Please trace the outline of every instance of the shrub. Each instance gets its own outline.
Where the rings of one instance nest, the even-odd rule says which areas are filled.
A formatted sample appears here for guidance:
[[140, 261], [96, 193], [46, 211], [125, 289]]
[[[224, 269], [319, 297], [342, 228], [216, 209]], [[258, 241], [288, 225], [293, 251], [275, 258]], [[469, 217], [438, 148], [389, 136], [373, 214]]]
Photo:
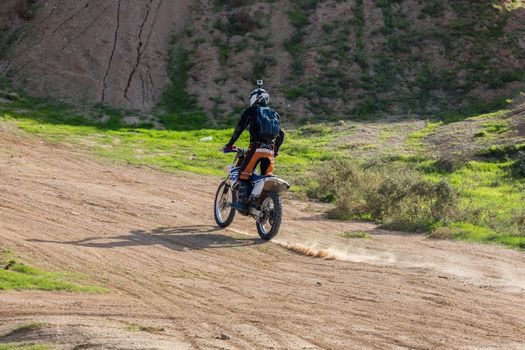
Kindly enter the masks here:
[[523, 229], [525, 229], [525, 210], [520, 210], [522, 211], [518, 211], [514, 212], [511, 218], [511, 222], [516, 225]]
[[254, 31], [258, 24], [247, 9], [240, 9], [233, 12], [233, 11], [228, 14], [226, 20], [218, 20], [215, 24], [215, 28], [220, 31], [230, 36], [234, 35], [238, 35], [243, 36], [250, 32]]
[[434, 167], [437, 171], [444, 172], [453, 172], [460, 169], [467, 164], [470, 159], [467, 154], [449, 153], [442, 153], [439, 157], [434, 163]]
[[360, 239], [358, 238], [365, 239], [370, 239], [370, 237], [367, 232], [362, 231], [358, 231], [352, 232], [354, 231], [349, 231], [341, 234], [341, 237], [348, 239]]
[[248, 10], [242, 10], [228, 16], [229, 23], [228, 30], [231, 35], [240, 35], [244, 36], [247, 33], [253, 31], [257, 27], [257, 23], [255, 19], [251, 15]]
[[242, 0], [217, 0], [216, 3], [217, 5], [221, 6], [229, 6], [233, 8], [235, 8], [247, 5], [249, 2], [250, 1]]
[[518, 156], [525, 151], [525, 144], [512, 144], [514, 145], [492, 146], [487, 149], [478, 152], [477, 155], [481, 157], [491, 158], [495, 160], [506, 161], [513, 158]]
[[[11, 31], [9, 27], [5, 26], [0, 31], [0, 60], [5, 58], [13, 44], [17, 41], [21, 33], [21, 29], [19, 28], [15, 30]], [[0, 86], [3, 85], [0, 81]]]
[[167, 111], [188, 111], [197, 109], [197, 103], [195, 97], [189, 95], [186, 90], [189, 77], [188, 72], [192, 69], [192, 64], [189, 56], [189, 52], [178, 46], [172, 44], [172, 45], [169, 49], [168, 54], [167, 71], [170, 83], [164, 92], [161, 104]]
[[302, 87], [291, 87], [289, 88], [285, 88], [284, 91], [285, 97], [290, 100], [294, 100], [300, 97], [306, 96], [307, 92], [306, 88]]
[[399, 4], [403, 1], [401, 0], [376, 0], [374, 1], [377, 6], [383, 8], [387, 8], [391, 7], [396, 4]]
[[410, 231], [426, 231], [440, 222], [448, 222], [457, 214], [458, 200], [456, 191], [446, 182], [434, 183], [423, 178], [421, 174], [408, 166], [394, 163], [359, 166], [348, 161], [337, 160], [326, 163], [318, 173], [317, 184], [308, 194], [322, 200], [335, 202], [335, 209], [330, 213], [334, 218], [347, 219], [369, 217], [380, 222], [388, 228]]
[[276, 65], [277, 63], [275, 57], [271, 56], [265, 56], [261, 57], [256, 57], [253, 62], [252, 71], [252, 80], [255, 81], [255, 80], [264, 78], [267, 73], [267, 71], [268, 67], [272, 67]]
[[439, 17], [443, 15], [446, 9], [444, 5], [441, 3], [437, 1], [433, 1], [431, 2], [426, 4], [422, 7], [421, 12], [424, 16], [435, 17]]
[[33, 0], [19, 0], [17, 4], [15, 10], [19, 17], [24, 20], [29, 21], [33, 19], [34, 17], [34, 13], [32, 10], [32, 5], [37, 1]]
[[292, 25], [298, 29], [301, 29], [309, 23], [309, 16], [311, 11], [315, 9], [319, 1], [317, 0], [292, 0], [292, 9], [288, 12], [288, 16], [290, 21]]
[[327, 126], [323, 124], [315, 124], [311, 125], [306, 125], [297, 130], [299, 131], [301, 136], [308, 137], [319, 137], [328, 135], [333, 132], [331, 127]]
[[437, 227], [430, 233], [430, 237], [436, 239], [449, 239], [453, 238], [454, 235], [452, 230], [450, 228], [446, 227]]
[[516, 178], [525, 178], [525, 152], [521, 152], [519, 155], [517, 160], [512, 164], [510, 168], [511, 170], [511, 175]]

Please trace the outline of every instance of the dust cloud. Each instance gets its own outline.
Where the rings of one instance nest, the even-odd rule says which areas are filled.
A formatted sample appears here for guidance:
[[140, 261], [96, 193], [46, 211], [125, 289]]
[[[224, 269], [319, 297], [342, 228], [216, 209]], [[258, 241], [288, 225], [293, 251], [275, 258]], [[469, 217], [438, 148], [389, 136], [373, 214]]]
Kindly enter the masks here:
[[389, 252], [373, 252], [368, 250], [355, 248], [351, 249], [346, 249], [344, 250], [338, 247], [331, 247], [323, 248], [317, 243], [295, 243], [285, 242], [278, 240], [272, 240], [272, 242], [284, 248], [299, 254], [319, 258], [325, 260], [335, 260], [349, 262], [360, 262], [378, 264], [393, 264], [396, 260], [395, 255]]

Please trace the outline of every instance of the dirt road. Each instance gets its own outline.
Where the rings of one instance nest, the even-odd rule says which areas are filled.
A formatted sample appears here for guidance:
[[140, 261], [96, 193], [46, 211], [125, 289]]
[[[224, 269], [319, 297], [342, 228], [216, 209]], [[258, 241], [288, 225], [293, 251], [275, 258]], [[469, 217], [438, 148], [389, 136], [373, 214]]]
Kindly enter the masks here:
[[[218, 178], [170, 174], [93, 159], [87, 153], [21, 134], [8, 125], [0, 123], [0, 245], [18, 253], [30, 263], [51, 270], [80, 272], [89, 276], [91, 283], [108, 287], [111, 292], [99, 295], [29, 291], [0, 293], [0, 336], [19, 324], [34, 321], [43, 323], [42, 328], [0, 337], [0, 342], [36, 340], [66, 349], [108, 348], [117, 349], [285, 349], [486, 348], [525, 349], [525, 253], [492, 246], [431, 240], [422, 236], [398, 234], [379, 230], [369, 223], [344, 223], [325, 220], [313, 205], [287, 200], [283, 229], [276, 242], [266, 243], [258, 239], [253, 221], [238, 217], [230, 230], [220, 230], [213, 224], [212, 199]], [[350, 240], [339, 237], [341, 233], [350, 230], [368, 231], [373, 238], [364, 240]], [[308, 249], [314, 253], [320, 251], [334, 260], [326, 260], [297, 253]]]

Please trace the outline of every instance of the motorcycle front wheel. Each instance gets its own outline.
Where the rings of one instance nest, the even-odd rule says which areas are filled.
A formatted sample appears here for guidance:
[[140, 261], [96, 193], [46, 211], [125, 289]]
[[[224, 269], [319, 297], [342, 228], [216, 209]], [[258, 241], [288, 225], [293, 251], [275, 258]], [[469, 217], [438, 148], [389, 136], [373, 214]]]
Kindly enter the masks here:
[[214, 209], [214, 215], [217, 225], [224, 228], [229, 226], [232, 222], [235, 216], [236, 210], [230, 205], [233, 201], [233, 194], [232, 190], [228, 184], [224, 180], [219, 186], [215, 196]]
[[262, 199], [260, 210], [263, 215], [257, 221], [256, 225], [257, 227], [258, 233], [263, 240], [270, 240], [276, 236], [280, 228], [282, 216], [282, 205], [280, 195], [276, 192], [267, 192]]

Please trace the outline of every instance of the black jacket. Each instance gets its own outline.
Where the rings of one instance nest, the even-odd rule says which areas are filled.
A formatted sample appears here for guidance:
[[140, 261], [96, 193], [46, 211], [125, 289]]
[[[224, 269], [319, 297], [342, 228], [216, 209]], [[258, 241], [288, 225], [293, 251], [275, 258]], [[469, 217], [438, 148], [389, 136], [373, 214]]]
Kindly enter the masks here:
[[[257, 117], [257, 107], [260, 106], [266, 107], [266, 104], [261, 104], [259, 105], [254, 105], [248, 108], [242, 113], [240, 121], [239, 121], [227, 146], [233, 146], [242, 133], [246, 128], [249, 128], [250, 134], [250, 144], [261, 142], [265, 142], [259, 138], [257, 133], [253, 131], [251, 126], [255, 125]], [[282, 129], [281, 129], [278, 136], [274, 141], [275, 145], [275, 153], [277, 153], [280, 147], [284, 140], [284, 133]], [[281, 117], [276, 113], [279, 118]]]

